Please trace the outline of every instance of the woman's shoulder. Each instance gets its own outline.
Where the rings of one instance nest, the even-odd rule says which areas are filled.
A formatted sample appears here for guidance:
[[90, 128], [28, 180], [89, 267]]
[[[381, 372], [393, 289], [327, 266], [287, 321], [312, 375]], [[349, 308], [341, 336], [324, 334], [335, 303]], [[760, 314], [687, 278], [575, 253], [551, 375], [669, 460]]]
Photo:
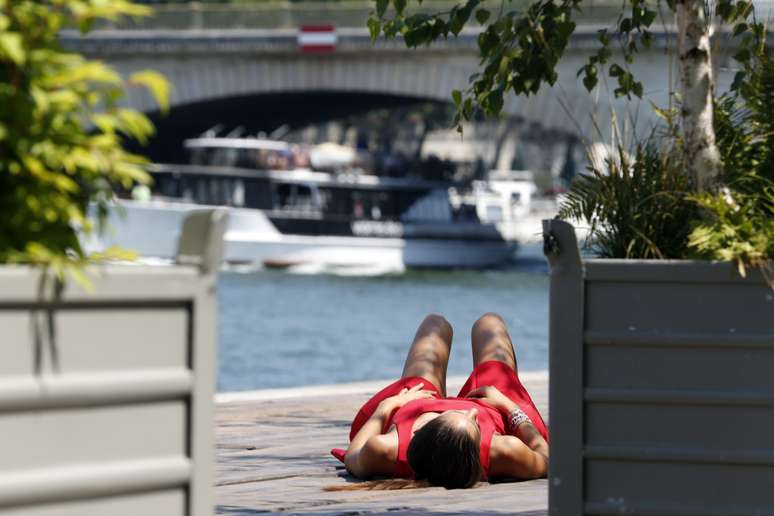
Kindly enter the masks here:
[[392, 474], [398, 455], [398, 437], [396, 432], [389, 432], [385, 434], [375, 435], [369, 438], [365, 444], [362, 451], [363, 458], [368, 464], [368, 470], [373, 473]]

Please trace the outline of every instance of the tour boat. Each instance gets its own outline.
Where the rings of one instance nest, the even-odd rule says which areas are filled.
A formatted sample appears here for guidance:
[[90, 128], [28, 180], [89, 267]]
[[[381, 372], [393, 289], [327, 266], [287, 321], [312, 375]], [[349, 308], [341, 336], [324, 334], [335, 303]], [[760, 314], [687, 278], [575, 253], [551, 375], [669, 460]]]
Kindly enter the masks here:
[[294, 159], [292, 146], [284, 142], [251, 138], [210, 138], [187, 139], [185, 146], [193, 154], [190, 165], [155, 165], [151, 171], [154, 181], [150, 191], [140, 189], [122, 196], [119, 211], [111, 215], [112, 230], [89, 247], [102, 248], [114, 244], [133, 249], [146, 258], [172, 258], [182, 218], [190, 210], [208, 207], [225, 207], [229, 214], [225, 242], [225, 262], [232, 265], [286, 268], [313, 272], [331, 270], [346, 273], [390, 272], [413, 268], [482, 268], [502, 266], [513, 259], [518, 245], [518, 229], [529, 212], [534, 185], [531, 181], [475, 181], [467, 184], [402, 177], [384, 177], [345, 170], [314, 171], [304, 159]]

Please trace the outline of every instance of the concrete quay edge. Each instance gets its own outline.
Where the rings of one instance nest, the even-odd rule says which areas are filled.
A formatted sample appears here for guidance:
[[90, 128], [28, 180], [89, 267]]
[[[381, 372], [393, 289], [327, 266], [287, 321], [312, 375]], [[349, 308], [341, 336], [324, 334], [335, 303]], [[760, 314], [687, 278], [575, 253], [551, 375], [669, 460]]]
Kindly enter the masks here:
[[[366, 381], [338, 384], [318, 385], [284, 388], [278, 388], [242, 391], [220, 392], [215, 395], [215, 404], [220, 405], [248, 402], [270, 401], [274, 400], [313, 397], [348, 395], [363, 395], [375, 393], [396, 379]], [[548, 370], [523, 371], [518, 374], [523, 382], [546, 380], [548, 376]], [[467, 378], [466, 376], [453, 376], [447, 378], [447, 387], [452, 391], [461, 388]]]

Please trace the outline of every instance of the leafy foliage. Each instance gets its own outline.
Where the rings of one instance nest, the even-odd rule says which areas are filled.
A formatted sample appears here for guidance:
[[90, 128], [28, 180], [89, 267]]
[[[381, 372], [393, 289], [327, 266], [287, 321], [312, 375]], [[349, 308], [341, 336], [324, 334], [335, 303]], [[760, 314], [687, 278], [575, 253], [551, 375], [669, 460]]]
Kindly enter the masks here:
[[[482, 26], [478, 42], [481, 71], [471, 76], [467, 90], [453, 92], [452, 97], [457, 109], [456, 123], [471, 119], [476, 109], [492, 117], [502, 111], [506, 94], [526, 95], [535, 94], [545, 85], [552, 86], [557, 80], [556, 68], [564, 53], [576, 28], [576, 20], [586, 6], [579, 0], [535, 0], [523, 2], [501, 0], [498, 12], [491, 11], [482, 0], [461, 0], [447, 11], [431, 14], [412, 11], [412, 4], [419, 5], [422, 0], [373, 0], [375, 8], [367, 23], [372, 39], [376, 39], [382, 34], [389, 38], [401, 37], [409, 48], [429, 45], [442, 38], [456, 37], [470, 24], [476, 23]], [[652, 40], [651, 28], [662, 10], [676, 10], [676, 0], [623, 0], [618, 18], [611, 26], [598, 30], [598, 47], [578, 72], [589, 92], [594, 89], [605, 69], [616, 85], [614, 92], [616, 96], [643, 96], [643, 84], [634, 77], [629, 68], [639, 50], [650, 47]], [[717, 16], [723, 23], [734, 24], [733, 35], [741, 38], [738, 60], [743, 61], [749, 57], [744, 50], [755, 41], [755, 32], [763, 29], [762, 24], [751, 22], [752, 4], [745, 0], [718, 0], [714, 3]], [[614, 59], [614, 49], [621, 58]], [[522, 9], [505, 9], [516, 5]]]
[[745, 275], [745, 266], [749, 265], [767, 270], [769, 260], [774, 259], [774, 61], [764, 44], [764, 37], [753, 47], [755, 51], [747, 61], [743, 70], [744, 78], [738, 85], [736, 93], [722, 96], [715, 104], [715, 126], [718, 144], [724, 164], [724, 182], [727, 186], [719, 192], [691, 197], [702, 209], [703, 218], [691, 234], [689, 245], [697, 257], [732, 261], [738, 264], [740, 274]]
[[705, 194], [691, 198], [703, 209], [703, 219], [690, 235], [689, 247], [693, 249], [697, 257], [708, 259], [731, 261], [736, 263], [741, 276], [746, 277], [746, 267], [751, 266], [762, 270], [765, 274], [770, 271], [769, 260], [774, 259], [774, 183], [761, 178], [759, 191], [755, 193], [748, 193], [725, 191], [719, 194]]
[[20, 262], [46, 264], [59, 271], [88, 259], [78, 241], [78, 230], [87, 234], [94, 230], [86, 215], [90, 202], [96, 203], [98, 226], [104, 222], [114, 186], [129, 188], [136, 183], [147, 183], [150, 179], [145, 170], [146, 159], [124, 151], [122, 142], [127, 136], [143, 142], [154, 130], [145, 115], [118, 105], [127, 87], [142, 86], [150, 89], [162, 108], [166, 109], [168, 85], [158, 73], [148, 71], [138, 72], [126, 81], [106, 65], [63, 50], [58, 40], [59, 29], [76, 26], [85, 32], [96, 19], [148, 14], [147, 8], [121, 0], [0, 0], [0, 155], [0, 262]]
[[716, 136], [723, 161], [725, 165], [723, 179], [725, 184], [737, 190], [752, 192], [758, 191], [760, 185], [754, 178], [763, 178], [774, 182], [774, 60], [765, 46], [761, 46], [744, 70], [746, 79], [739, 84], [736, 92], [722, 96], [716, 100], [714, 113]]
[[585, 221], [590, 226], [586, 244], [593, 253], [603, 258], [649, 258], [666, 259], [683, 257], [698, 209], [686, 196], [689, 180], [683, 173], [679, 153], [663, 150], [658, 139], [653, 136], [650, 141], [636, 146], [632, 157], [619, 146], [616, 156], [606, 159], [604, 169], [592, 166], [589, 174], [576, 177], [567, 196], [561, 203], [559, 217]]
[[696, 258], [736, 262], [740, 275], [745, 276], [747, 266], [759, 268], [771, 279], [770, 260], [774, 259], [774, 64], [763, 38], [750, 47], [755, 50], [743, 64], [744, 76], [735, 91], [716, 99], [714, 118], [718, 146], [724, 166], [723, 182], [726, 186], [718, 191], [699, 195], [689, 192], [687, 182], [682, 175], [681, 137], [676, 124], [677, 108], [671, 111], [657, 110], [665, 121], [665, 128], [658, 140], [653, 139], [644, 146], [637, 147], [634, 158], [629, 158], [620, 148], [617, 157], [606, 162], [610, 172], [597, 170], [576, 180], [561, 208], [560, 216], [585, 221], [591, 226], [588, 244], [594, 252], [604, 257], [627, 258]]
[[[471, 118], [475, 107], [490, 115], [498, 115], [502, 108], [504, 95], [510, 92], [518, 94], [536, 94], [543, 84], [553, 85], [557, 81], [556, 67], [563, 54], [576, 27], [573, 15], [582, 9], [582, 2], [578, 0], [551, 1], [545, 0], [530, 2], [524, 10], [501, 10], [494, 18], [491, 11], [481, 6], [481, 0], [466, 0], [457, 4], [447, 12], [434, 14], [408, 14], [406, 0], [376, 0], [376, 11], [368, 22], [372, 38], [376, 39], [382, 31], [388, 37], [402, 36], [408, 47], [428, 45], [441, 37], [458, 36], [474, 14], [476, 22], [485, 26], [477, 38], [482, 71], [472, 76], [470, 87], [464, 92], [454, 92], [454, 100], [458, 110], [457, 121]], [[617, 29], [621, 34], [642, 33], [642, 41], [649, 44], [650, 38], [647, 28], [655, 17], [655, 12], [645, 7], [645, 3], [638, 0], [630, 0], [632, 16], [618, 18]], [[579, 72], [585, 74], [584, 83], [590, 91], [597, 83], [598, 67], [607, 63], [613, 53], [609, 50], [610, 38], [607, 30], [602, 30], [599, 37], [601, 48]], [[616, 65], [610, 69], [612, 78], [616, 76], [619, 86], [615, 93], [623, 95], [636, 94], [642, 96], [642, 87], [625, 68]], [[629, 38], [625, 54], [627, 58], [638, 48], [635, 39]], [[391, 3], [394, 8], [394, 16], [387, 19], [386, 14]]]

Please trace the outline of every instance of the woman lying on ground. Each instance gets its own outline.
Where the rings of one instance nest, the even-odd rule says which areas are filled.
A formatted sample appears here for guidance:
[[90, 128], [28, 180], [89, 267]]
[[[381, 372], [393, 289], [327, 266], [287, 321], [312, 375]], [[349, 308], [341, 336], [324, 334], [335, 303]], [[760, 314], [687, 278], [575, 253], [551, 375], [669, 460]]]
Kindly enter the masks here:
[[452, 328], [442, 316], [430, 315], [421, 323], [408, 354], [401, 378], [372, 397], [359, 411], [352, 423], [348, 450], [334, 449], [331, 453], [344, 463], [351, 474], [362, 479], [390, 476], [416, 481], [386, 481], [334, 487], [330, 490], [371, 489], [392, 489], [436, 485], [448, 488], [468, 488], [483, 480], [495, 478], [533, 479], [546, 476], [548, 465], [547, 429], [532, 400], [518, 378], [514, 349], [504, 321], [497, 314], [485, 314], [472, 326], [473, 371], [456, 398], [446, 398], [446, 374], [452, 339]]

